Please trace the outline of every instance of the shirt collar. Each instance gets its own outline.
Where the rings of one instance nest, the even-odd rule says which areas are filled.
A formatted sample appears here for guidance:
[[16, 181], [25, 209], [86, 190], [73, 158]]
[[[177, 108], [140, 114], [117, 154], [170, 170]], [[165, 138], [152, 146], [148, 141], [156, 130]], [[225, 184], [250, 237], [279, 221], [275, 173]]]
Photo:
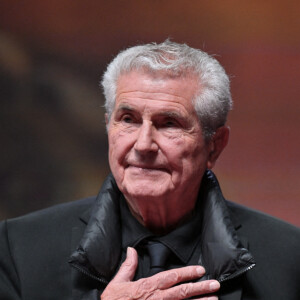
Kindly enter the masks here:
[[[123, 195], [120, 196], [120, 207], [122, 226], [122, 246], [125, 250], [128, 246], [135, 247], [142, 241], [149, 238], [159, 241], [168, 247], [182, 262], [186, 264], [189, 260], [200, 238], [200, 228], [201, 224], [200, 219], [200, 215], [196, 211], [191, 218], [175, 229], [166, 235], [160, 236], [153, 235], [148, 229], [143, 226], [134, 218], [129, 209], [125, 199]], [[199, 230], [195, 230], [195, 228], [199, 228]]]
[[128, 247], [135, 247], [143, 240], [153, 235], [150, 231], [141, 224], [134, 218], [129, 209], [125, 199], [123, 195], [120, 195], [120, 213], [121, 217], [122, 239], [122, 246], [125, 250]]

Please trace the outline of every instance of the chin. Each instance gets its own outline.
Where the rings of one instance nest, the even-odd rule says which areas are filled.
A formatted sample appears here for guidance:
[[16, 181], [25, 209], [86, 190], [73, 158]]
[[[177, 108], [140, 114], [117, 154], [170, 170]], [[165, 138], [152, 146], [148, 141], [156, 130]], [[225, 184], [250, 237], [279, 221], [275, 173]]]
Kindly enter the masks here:
[[155, 197], [164, 196], [166, 193], [166, 191], [164, 191], [158, 190], [152, 187], [138, 187], [136, 188], [132, 187], [128, 189], [126, 189], [128, 193], [128, 194], [134, 197], [138, 197], [138, 196], [142, 197], [151, 198]]
[[159, 174], [154, 173], [150, 172], [150, 174], [139, 174], [141, 173], [136, 174], [135, 170], [125, 170], [123, 179], [118, 185], [122, 193], [128, 197], [133, 198], [139, 198], [144, 199], [164, 197], [173, 190], [174, 190], [174, 186], [172, 182], [172, 178], [170, 174], [165, 172], [159, 172]]
[[137, 184], [137, 183], [125, 185], [123, 186], [123, 190], [122, 192], [132, 198], [148, 199], [164, 197], [170, 190], [166, 189], [166, 185], [162, 188], [156, 184], [152, 182], [151, 183], [143, 184]]

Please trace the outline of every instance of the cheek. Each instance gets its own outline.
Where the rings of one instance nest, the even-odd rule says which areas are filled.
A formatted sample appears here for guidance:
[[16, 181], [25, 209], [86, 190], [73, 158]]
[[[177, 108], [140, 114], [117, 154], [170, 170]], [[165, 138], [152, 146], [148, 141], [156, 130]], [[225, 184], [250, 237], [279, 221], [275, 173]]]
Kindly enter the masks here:
[[120, 160], [122, 155], [124, 155], [130, 150], [132, 143], [131, 141], [132, 139], [131, 135], [125, 135], [122, 131], [118, 130], [113, 130], [108, 134], [109, 148], [109, 155], [111, 156], [115, 159]]
[[195, 151], [195, 143], [190, 141], [190, 140], [185, 138], [184, 136], [181, 136], [173, 139], [169, 139], [165, 140], [162, 147], [165, 151], [166, 155], [169, 157], [171, 162], [173, 161], [180, 164], [180, 160], [181, 161], [187, 158], [192, 157]]
[[116, 178], [117, 173], [116, 175], [117, 170], [118, 172], [120, 171], [120, 167], [119, 165], [123, 155], [124, 149], [125, 148], [121, 145], [124, 145], [124, 143], [122, 143], [119, 137], [119, 134], [109, 132], [108, 138], [109, 144], [109, 162], [111, 170]]
[[173, 175], [173, 179], [175, 179], [174, 176], [181, 174], [182, 174], [184, 168], [185, 162], [191, 154], [190, 151], [189, 146], [184, 138], [178, 138], [170, 140], [170, 139], [164, 141], [164, 143], [160, 145], [161, 150], [163, 153], [167, 158], [168, 163], [172, 170]]
[[188, 174], [197, 173], [197, 169], [203, 169], [203, 167], [206, 163], [206, 158], [207, 158], [205, 146], [197, 142], [193, 139], [187, 139], [183, 138], [181, 139], [174, 140], [172, 144], [166, 144], [166, 147], [165, 147], [168, 158], [169, 163], [171, 163], [174, 170], [182, 174]]
[[123, 177], [124, 169], [124, 161], [127, 155], [130, 151], [132, 148], [133, 143], [133, 139], [132, 135], [124, 134], [122, 131], [118, 130], [112, 130], [108, 132], [109, 152], [109, 164], [112, 172], [115, 177]]
[[191, 177], [193, 179], [197, 178], [202, 177], [204, 170], [205, 172], [208, 157], [207, 154], [207, 149], [203, 146], [198, 146], [193, 149], [193, 151], [189, 151], [187, 155], [184, 160], [184, 173], [188, 181]]

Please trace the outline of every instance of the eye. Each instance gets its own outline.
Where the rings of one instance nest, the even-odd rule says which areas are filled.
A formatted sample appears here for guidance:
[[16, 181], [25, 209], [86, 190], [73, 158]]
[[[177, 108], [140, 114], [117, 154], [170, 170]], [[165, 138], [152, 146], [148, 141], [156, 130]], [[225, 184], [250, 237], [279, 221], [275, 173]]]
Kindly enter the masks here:
[[126, 114], [122, 116], [121, 121], [127, 123], [133, 123], [134, 121], [134, 117], [133, 119], [132, 115], [128, 114]]
[[179, 127], [179, 125], [177, 121], [172, 119], [169, 119], [165, 120], [162, 124], [163, 126], [161, 127], [168, 128], [172, 128], [176, 127], [175, 128]]

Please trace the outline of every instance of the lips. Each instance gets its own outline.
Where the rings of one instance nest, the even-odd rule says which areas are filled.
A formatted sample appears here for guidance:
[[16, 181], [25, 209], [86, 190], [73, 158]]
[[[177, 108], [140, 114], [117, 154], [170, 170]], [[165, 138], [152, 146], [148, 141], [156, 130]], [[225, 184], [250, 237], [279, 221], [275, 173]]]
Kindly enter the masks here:
[[130, 168], [134, 169], [138, 169], [142, 171], [149, 171], [149, 172], [153, 171], [157, 171], [170, 173], [168, 169], [163, 166], [159, 165], [158, 166], [156, 165], [153, 166], [141, 164], [129, 164], [124, 168], [126, 169]]

